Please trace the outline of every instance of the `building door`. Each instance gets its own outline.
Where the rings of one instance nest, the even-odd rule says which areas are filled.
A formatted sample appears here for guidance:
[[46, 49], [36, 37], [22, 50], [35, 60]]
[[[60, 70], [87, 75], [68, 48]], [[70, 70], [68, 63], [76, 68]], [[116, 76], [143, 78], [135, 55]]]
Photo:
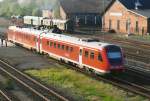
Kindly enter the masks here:
[[120, 28], [120, 20], [117, 20], [117, 29], [119, 32]]
[[138, 21], [136, 21], [135, 32], [138, 33], [139, 33], [139, 25]]
[[109, 23], [109, 30], [113, 29], [112, 28], [112, 20], [110, 18]]
[[126, 22], [126, 31], [129, 35], [131, 33], [130, 30], [131, 22], [129, 18]]

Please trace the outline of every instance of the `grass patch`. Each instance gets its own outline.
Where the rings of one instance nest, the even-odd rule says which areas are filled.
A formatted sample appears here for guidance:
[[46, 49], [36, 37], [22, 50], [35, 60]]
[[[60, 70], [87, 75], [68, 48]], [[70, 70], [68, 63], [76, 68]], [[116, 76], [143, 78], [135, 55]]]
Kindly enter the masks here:
[[[123, 91], [124, 90], [119, 90], [119, 89], [109, 84], [104, 83], [93, 79], [75, 71], [70, 69], [68, 69], [62, 66], [58, 66], [53, 68], [52, 67], [48, 69], [34, 70], [26, 70], [25, 72], [35, 77], [40, 79], [40, 80], [45, 82], [48, 84], [53, 85], [60, 88], [67, 94], [67, 93], [77, 97], [77, 101], [97, 101], [142, 101], [145, 99], [141, 97], [131, 94], [130, 95]], [[81, 99], [82, 97], [82, 100]]]

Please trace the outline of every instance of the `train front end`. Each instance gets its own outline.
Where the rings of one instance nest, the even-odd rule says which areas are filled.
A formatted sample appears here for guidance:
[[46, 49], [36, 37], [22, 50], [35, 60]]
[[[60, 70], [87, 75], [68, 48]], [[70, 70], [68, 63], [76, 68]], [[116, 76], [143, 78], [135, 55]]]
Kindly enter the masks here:
[[111, 73], [112, 72], [123, 72], [125, 70], [124, 65], [124, 56], [122, 50], [119, 46], [113, 45], [109, 45], [105, 47], [106, 55], [108, 63], [108, 65]]

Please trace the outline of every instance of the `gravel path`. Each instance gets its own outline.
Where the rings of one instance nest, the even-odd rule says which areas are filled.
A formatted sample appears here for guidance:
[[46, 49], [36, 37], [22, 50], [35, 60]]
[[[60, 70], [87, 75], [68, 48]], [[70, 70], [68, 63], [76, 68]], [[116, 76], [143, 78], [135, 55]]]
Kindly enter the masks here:
[[42, 58], [44, 57], [37, 55], [39, 54], [35, 54], [27, 50], [16, 46], [10, 43], [8, 43], [8, 47], [5, 46], [5, 43], [2, 47], [1, 42], [0, 40], [0, 58], [5, 60], [7, 61], [11, 64], [16, 66], [17, 68], [22, 69], [28, 69], [33, 68], [38, 69], [42, 68], [46, 67], [45, 68], [49, 67], [50, 63], [49, 63], [48, 59]]

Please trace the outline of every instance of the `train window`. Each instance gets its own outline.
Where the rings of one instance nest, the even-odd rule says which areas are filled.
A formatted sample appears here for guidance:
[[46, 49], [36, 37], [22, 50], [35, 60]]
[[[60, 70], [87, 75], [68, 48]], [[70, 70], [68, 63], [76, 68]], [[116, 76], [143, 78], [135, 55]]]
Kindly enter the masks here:
[[85, 51], [85, 57], [88, 57], [89, 53], [88, 51]]
[[60, 49], [60, 44], [58, 44], [58, 48]]
[[90, 58], [93, 59], [94, 59], [94, 52], [91, 52], [90, 54]]
[[82, 49], [80, 49], [80, 55], [82, 55]]
[[103, 61], [101, 54], [99, 52], [98, 57], [99, 62], [100, 61]]
[[34, 36], [33, 41], [36, 42], [36, 38]]
[[50, 42], [50, 46], [52, 47], [53, 43], [54, 42]]
[[70, 50], [69, 49], [69, 46], [66, 46], [66, 51]]
[[70, 47], [70, 52], [74, 51], [73, 50], [73, 47]]
[[47, 45], [49, 45], [49, 41], [47, 41]]
[[63, 51], [65, 46], [63, 45], [62, 45], [61, 49], [62, 47], [62, 49]]
[[35, 36], [34, 38], [34, 41], [37, 42], [38, 42], [38, 40]]
[[54, 48], [56, 48], [56, 42], [54, 42]]

